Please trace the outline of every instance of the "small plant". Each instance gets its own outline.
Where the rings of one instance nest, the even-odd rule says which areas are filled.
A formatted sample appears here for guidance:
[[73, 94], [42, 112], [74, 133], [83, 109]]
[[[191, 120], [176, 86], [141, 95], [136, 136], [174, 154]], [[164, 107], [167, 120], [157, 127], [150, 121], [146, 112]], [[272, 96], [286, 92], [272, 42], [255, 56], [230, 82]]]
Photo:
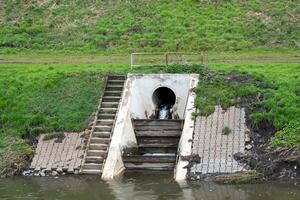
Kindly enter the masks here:
[[50, 133], [45, 135], [43, 139], [43, 141], [52, 140], [50, 139], [58, 138], [56, 139], [64, 138], [64, 134], [61, 132], [57, 132], [59, 133]]
[[295, 145], [295, 144], [299, 144], [300, 140], [300, 122], [296, 121], [291, 121], [290, 123], [285, 126], [282, 130], [276, 132], [275, 136], [272, 139], [272, 145], [273, 147], [282, 146], [291, 147]]
[[225, 126], [222, 131], [223, 136], [224, 135], [229, 135], [227, 134], [231, 133], [231, 129], [227, 126]]

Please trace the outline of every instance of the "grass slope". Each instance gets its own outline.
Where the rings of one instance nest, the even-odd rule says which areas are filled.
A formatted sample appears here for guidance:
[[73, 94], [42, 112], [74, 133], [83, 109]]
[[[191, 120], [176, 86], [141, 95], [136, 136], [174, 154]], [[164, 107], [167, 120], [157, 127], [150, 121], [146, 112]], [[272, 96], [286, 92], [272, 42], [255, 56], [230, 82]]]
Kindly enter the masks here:
[[[97, 105], [97, 101], [101, 92], [101, 86], [104, 73], [116, 73], [139, 72], [147, 73], [168, 72], [173, 72], [188, 73], [192, 72], [201, 73], [198, 67], [189, 68], [181, 67], [142, 67], [131, 70], [130, 67], [123, 65], [58, 65], [53, 64], [49, 65], [16, 65], [0, 66], [0, 138], [11, 136], [19, 138], [28, 138], [32, 135], [42, 132], [75, 131], [80, 131], [87, 127], [90, 115]], [[251, 74], [255, 79], [264, 81], [264, 83], [275, 86], [261, 91], [265, 97], [262, 102], [262, 105], [268, 112], [253, 114], [253, 119], [257, 121], [267, 119], [273, 121], [278, 130], [282, 130], [290, 123], [299, 121], [300, 117], [300, 101], [299, 97], [300, 89], [300, 68], [299, 64], [266, 64], [262, 65], [258, 64], [236, 65], [229, 64], [223, 65], [214, 64], [209, 66], [211, 70], [227, 72], [235, 71], [235, 72]], [[216, 84], [202, 80], [200, 87], [204, 87], [203, 92], [213, 96], [202, 99], [201, 88], [198, 99], [197, 104], [201, 109], [202, 114], [208, 113], [211, 108], [217, 104], [222, 104], [225, 108], [235, 103], [235, 97], [239, 96], [252, 94], [258, 90], [255, 85], [244, 85], [242, 89], [238, 84], [231, 86]], [[277, 144], [284, 144], [288, 139], [282, 139], [278, 138]], [[294, 144], [299, 138], [290, 139], [291, 141], [287, 144]], [[288, 132], [285, 136], [292, 135], [292, 132]], [[1, 139], [0, 144], [4, 145]]]
[[190, 51], [211, 50], [215, 51], [234, 50], [251, 50], [259, 48], [268, 50], [277, 49], [299, 50], [300, 43], [299, 20], [300, 7], [297, 1], [280, 1], [276, 0], [264, 1], [257, 0], [241, 1], [210, 1], [184, 0], [180, 1], [154, 0], [127, 1], [61, 0], [44, 0], [40, 1], [30, 0], [23, 1], [13, 0], [0, 0], [0, 53], [11, 53], [24, 52], [28, 53], [46, 51], [44, 52], [65, 53], [127, 52], [134, 51]]

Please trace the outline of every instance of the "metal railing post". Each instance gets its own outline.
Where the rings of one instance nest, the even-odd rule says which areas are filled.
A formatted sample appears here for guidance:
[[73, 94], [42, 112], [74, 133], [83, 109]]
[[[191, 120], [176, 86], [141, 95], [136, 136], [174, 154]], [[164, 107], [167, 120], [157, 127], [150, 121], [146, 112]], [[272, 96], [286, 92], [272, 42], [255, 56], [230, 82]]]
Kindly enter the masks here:
[[131, 53], [131, 71], [133, 68], [133, 53]]

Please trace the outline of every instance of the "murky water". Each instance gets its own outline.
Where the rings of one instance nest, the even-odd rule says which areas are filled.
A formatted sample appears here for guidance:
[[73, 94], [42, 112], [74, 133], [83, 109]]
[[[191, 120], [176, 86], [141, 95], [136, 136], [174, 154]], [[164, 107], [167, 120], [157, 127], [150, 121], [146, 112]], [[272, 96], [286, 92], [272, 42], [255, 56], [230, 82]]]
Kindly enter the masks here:
[[120, 200], [159, 200], [168, 199], [177, 200], [188, 199], [195, 200], [232, 200], [300, 200], [300, 182], [270, 182], [261, 184], [247, 185], [220, 185], [209, 182], [204, 182], [185, 185], [180, 185], [173, 180], [171, 175], [161, 174], [138, 174], [127, 174], [121, 181], [103, 182], [94, 176], [74, 176], [54, 178], [55, 177], [17, 177], [6, 179], [0, 179], [0, 199], [18, 199], [31, 200], [35, 199], [50, 200], [58, 199], [67, 200], [75, 200], [79, 199], [86, 200], [92, 199], [105, 200], [111, 200], [115, 199]]

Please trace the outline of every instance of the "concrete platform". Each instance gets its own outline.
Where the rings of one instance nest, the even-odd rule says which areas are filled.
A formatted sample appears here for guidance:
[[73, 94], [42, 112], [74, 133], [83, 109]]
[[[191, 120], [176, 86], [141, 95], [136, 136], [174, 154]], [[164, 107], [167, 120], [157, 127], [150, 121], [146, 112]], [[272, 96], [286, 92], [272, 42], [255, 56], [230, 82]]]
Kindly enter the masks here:
[[74, 171], [79, 171], [82, 161], [84, 153], [84, 148], [83, 150], [84, 142], [84, 138], [82, 138], [82, 133], [64, 133], [65, 137], [61, 142], [56, 142], [56, 139], [53, 139], [45, 141], [43, 139], [45, 135], [41, 135], [39, 139], [35, 154], [30, 166], [30, 169], [37, 171], [43, 170], [50, 171], [64, 171], [70, 173], [77, 173]]
[[[233, 155], [238, 152], [245, 153], [245, 143], [246, 135], [245, 133], [247, 128], [245, 124], [245, 112], [243, 108], [231, 107], [225, 111], [219, 106], [215, 106], [215, 112], [207, 117], [197, 117], [196, 122], [193, 140], [192, 153], [200, 155], [201, 161], [199, 164], [194, 165], [191, 169], [191, 173], [200, 173], [204, 174], [221, 173], [232, 173], [245, 170], [244, 167], [234, 160]], [[227, 134], [223, 134], [222, 131], [225, 126], [229, 127], [231, 133]]]

